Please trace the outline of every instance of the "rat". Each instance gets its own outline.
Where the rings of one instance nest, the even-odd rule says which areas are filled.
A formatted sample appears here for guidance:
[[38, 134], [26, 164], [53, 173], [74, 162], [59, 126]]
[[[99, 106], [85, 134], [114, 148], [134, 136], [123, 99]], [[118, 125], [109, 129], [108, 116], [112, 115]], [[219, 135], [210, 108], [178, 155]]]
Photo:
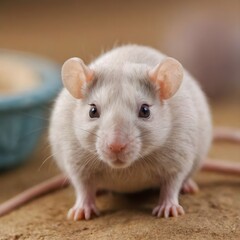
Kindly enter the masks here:
[[160, 188], [159, 200], [151, 213], [158, 217], [176, 217], [185, 213], [178, 200], [180, 191], [188, 193], [194, 193], [198, 191], [198, 186], [192, 179], [193, 174], [199, 169], [211, 171], [240, 174], [240, 166], [236, 164], [213, 161], [205, 161], [213, 138], [217, 140], [226, 140], [240, 143], [240, 133], [232, 129], [222, 128], [213, 133], [210, 110], [205, 95], [198, 84], [176, 59], [169, 57], [150, 47], [135, 45], [126, 45], [114, 49], [102, 55], [88, 66], [79, 58], [70, 58], [62, 66], [62, 79], [64, 88], [57, 99], [52, 114], [49, 132], [49, 138], [55, 161], [64, 174], [58, 176], [30, 189], [0, 205], [0, 215], [5, 214], [35, 197], [50, 191], [66, 186], [71, 183], [75, 189], [76, 199], [74, 206], [68, 212], [68, 219], [77, 220], [88, 219], [100, 213], [95, 204], [96, 192], [102, 189], [122, 193], [129, 193], [136, 192], [151, 188]]

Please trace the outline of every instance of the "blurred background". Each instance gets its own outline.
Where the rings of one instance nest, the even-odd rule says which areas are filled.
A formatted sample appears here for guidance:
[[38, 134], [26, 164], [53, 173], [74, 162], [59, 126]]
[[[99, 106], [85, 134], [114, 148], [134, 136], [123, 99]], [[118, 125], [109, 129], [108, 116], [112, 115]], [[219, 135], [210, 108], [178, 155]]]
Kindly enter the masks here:
[[107, 50], [117, 45], [127, 43], [137, 43], [152, 46], [171, 56], [176, 57], [199, 80], [210, 97], [221, 97], [236, 89], [240, 84], [240, 0], [232, 0], [190, 1], [184, 0], [180, 1], [174, 0], [165, 1], [155, 0], [144, 1], [138, 0], [127, 1], [111, 0], [96, 1], [78, 0], [43, 0], [39, 1], [21, 0], [0, 0], [0, 47], [27, 51], [46, 56], [60, 63], [72, 56], [78, 56], [88, 62], [100, 54], [103, 50]]
[[[0, 0], [0, 190], [0, 203], [22, 191], [55, 175], [59, 172], [53, 161], [47, 136], [49, 117], [55, 97], [60, 88], [60, 66], [69, 57], [78, 56], [88, 63], [104, 51], [121, 44], [132, 43], [148, 45], [178, 59], [198, 80], [207, 94], [213, 115], [214, 126], [222, 125], [240, 128], [240, 0], [146, 0], [104, 0], [100, 1], [82, 0]], [[237, 229], [239, 198], [239, 183], [221, 175], [201, 174], [197, 180], [203, 190], [196, 201], [189, 197], [188, 212], [193, 213], [201, 212], [205, 218], [213, 220], [199, 225], [199, 215], [193, 215], [180, 225], [176, 225], [174, 237], [188, 238], [189, 231], [201, 238], [200, 232], [205, 233], [204, 237], [224, 239], [226, 235], [230, 236]], [[1, 218], [1, 239], [16, 239], [29, 238], [53, 239], [55, 233], [60, 240], [64, 236], [77, 236], [81, 230], [94, 237], [96, 222], [83, 228], [63, 220], [66, 212], [74, 200], [73, 189], [68, 191], [60, 191], [59, 195], [50, 194], [45, 198], [37, 200], [5, 218]], [[104, 228], [106, 221], [113, 222], [119, 227], [120, 239], [125, 230], [133, 228], [129, 221], [139, 224], [136, 217], [139, 213], [139, 219], [146, 221], [145, 225], [151, 226], [150, 219], [144, 217], [143, 210], [130, 213], [124, 219], [124, 212], [109, 214], [110, 220], [105, 216], [99, 228], [100, 232], [109, 231], [110, 237], [117, 229]], [[232, 144], [220, 143], [214, 144], [210, 152], [211, 157], [240, 162], [240, 147]], [[167, 220], [165, 228], [167, 237], [174, 230]], [[106, 197], [103, 204], [111, 206], [111, 200]], [[214, 229], [210, 235], [207, 229]], [[126, 228], [122, 228], [122, 223], [127, 224]], [[140, 236], [141, 228], [136, 236]], [[204, 197], [207, 201], [200, 201]], [[8, 237], [4, 238], [4, 231]], [[120, 222], [115, 221], [119, 218]]]
[[[171, 0], [167, 1], [153, 0], [144, 1], [138, 0], [127, 1], [119, 0], [114, 1], [108, 0], [99, 1], [75, 0], [43, 0], [39, 1], [23, 0], [0, 0], [0, 48], [32, 53], [52, 60], [60, 66], [68, 57], [79, 56], [88, 63], [104, 51], [108, 50], [115, 46], [128, 43], [134, 43], [152, 46], [169, 55], [178, 59], [200, 82], [209, 99], [213, 112], [214, 124], [240, 127], [240, 12], [240, 0], [217, 0], [205, 1]], [[45, 138], [37, 147], [37, 151], [31, 158], [38, 158], [37, 166], [48, 164], [51, 157], [48, 144]], [[51, 105], [42, 105], [41, 107], [48, 110], [48, 115], [51, 110]], [[45, 123], [45, 133], [47, 128], [49, 115], [44, 117]], [[15, 67], [10, 67], [9, 74], [16, 71]], [[34, 85], [26, 82], [26, 87]], [[19, 74], [13, 81], [17, 82]], [[0, 111], [0, 118], [4, 115]], [[0, 70], [4, 67], [0, 64]], [[53, 96], [49, 104], [53, 101]], [[43, 175], [47, 173], [42, 171]]]

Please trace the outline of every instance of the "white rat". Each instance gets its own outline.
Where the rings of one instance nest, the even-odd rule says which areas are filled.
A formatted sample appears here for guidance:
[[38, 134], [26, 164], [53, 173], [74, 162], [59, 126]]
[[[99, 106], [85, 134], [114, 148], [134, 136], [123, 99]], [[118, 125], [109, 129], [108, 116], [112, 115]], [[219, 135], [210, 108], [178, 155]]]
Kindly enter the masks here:
[[[62, 77], [65, 88], [59, 96], [52, 114], [50, 129], [50, 141], [55, 160], [75, 188], [76, 196], [75, 205], [68, 211], [68, 218], [73, 220], [90, 219], [93, 214], [100, 215], [95, 203], [96, 192], [100, 189], [104, 189], [124, 193], [140, 191], [149, 188], [160, 188], [160, 196], [157, 205], [153, 210], [153, 214], [159, 217], [165, 217], [183, 215], [184, 211], [178, 200], [179, 193], [181, 189], [186, 192], [197, 192], [198, 186], [190, 179], [194, 172], [202, 166], [202, 161], [206, 158], [212, 139], [212, 130], [211, 117], [205, 96], [196, 82], [177, 60], [170, 58], [151, 48], [134, 45], [127, 45], [112, 50], [101, 56], [87, 67], [80, 58], [72, 58], [66, 61], [62, 68]], [[0, 216], [34, 197], [53, 189], [61, 187], [65, 176], [61, 176], [46, 183], [34, 188], [34, 194], [31, 189], [16, 198], [0, 206]], [[203, 169], [240, 173], [240, 166], [203, 163]], [[240, 141], [239, 135], [227, 134], [222, 130], [217, 137], [230, 140]]]
[[183, 68], [177, 60], [169, 58], [152, 48], [134, 45], [129, 45], [114, 49], [100, 57], [88, 67], [78, 58], [72, 58], [66, 61], [62, 68], [62, 77], [65, 88], [59, 97], [53, 112], [50, 130], [50, 140], [56, 161], [69, 178], [76, 191], [76, 203], [67, 215], [71, 219], [78, 220], [83, 218], [89, 219], [93, 213], [99, 214], [95, 204], [95, 197], [97, 189], [106, 189], [118, 192], [133, 192], [158, 186], [161, 190], [158, 204], [153, 210], [154, 215], [167, 217], [184, 214], [183, 208], [179, 205], [178, 196], [182, 186], [186, 188], [197, 188], [190, 178], [206, 157], [212, 140], [212, 128], [210, 112], [204, 95], [197, 83]]

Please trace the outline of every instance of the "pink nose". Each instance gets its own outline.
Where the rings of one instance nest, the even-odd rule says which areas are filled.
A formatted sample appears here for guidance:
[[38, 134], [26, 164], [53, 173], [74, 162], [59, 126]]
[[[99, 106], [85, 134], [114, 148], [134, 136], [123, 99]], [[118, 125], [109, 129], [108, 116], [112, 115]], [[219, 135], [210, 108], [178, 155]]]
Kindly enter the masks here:
[[127, 144], [116, 143], [112, 143], [108, 145], [109, 148], [111, 152], [116, 153], [120, 153], [121, 152], [126, 148]]

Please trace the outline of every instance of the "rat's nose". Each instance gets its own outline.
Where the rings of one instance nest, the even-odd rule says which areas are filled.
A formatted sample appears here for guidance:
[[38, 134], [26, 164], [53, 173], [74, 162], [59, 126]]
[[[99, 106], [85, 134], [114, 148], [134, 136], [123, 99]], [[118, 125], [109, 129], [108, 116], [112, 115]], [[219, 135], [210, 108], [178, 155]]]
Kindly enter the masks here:
[[127, 144], [119, 143], [112, 143], [108, 145], [109, 150], [114, 153], [119, 153], [121, 152], [126, 148]]

